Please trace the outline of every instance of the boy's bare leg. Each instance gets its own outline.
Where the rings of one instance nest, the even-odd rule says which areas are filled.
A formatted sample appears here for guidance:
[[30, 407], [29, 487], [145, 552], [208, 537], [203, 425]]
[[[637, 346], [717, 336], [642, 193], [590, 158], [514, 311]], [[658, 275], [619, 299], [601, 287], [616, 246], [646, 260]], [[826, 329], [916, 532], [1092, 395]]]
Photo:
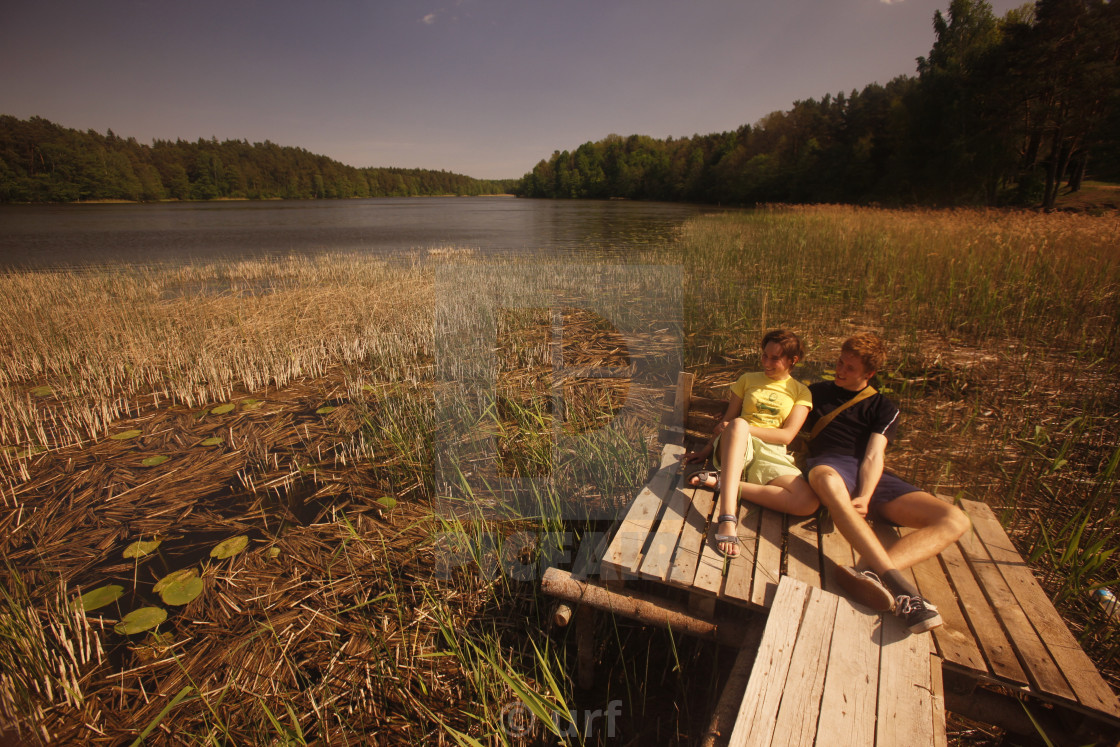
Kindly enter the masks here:
[[881, 576], [891, 570], [896, 570], [893, 560], [884, 548], [865, 518], [858, 513], [852, 504], [851, 496], [843, 479], [833, 468], [826, 466], [817, 466], [809, 472], [809, 483], [821, 502], [829, 511], [836, 528], [849, 542], [860, 558], [860, 563], [868, 567]]
[[905, 494], [878, 507], [878, 514], [894, 524], [917, 529], [902, 538], [892, 546], [888, 553], [895, 568], [905, 569], [935, 556], [962, 536], [970, 527], [969, 519], [958, 507], [924, 491]]

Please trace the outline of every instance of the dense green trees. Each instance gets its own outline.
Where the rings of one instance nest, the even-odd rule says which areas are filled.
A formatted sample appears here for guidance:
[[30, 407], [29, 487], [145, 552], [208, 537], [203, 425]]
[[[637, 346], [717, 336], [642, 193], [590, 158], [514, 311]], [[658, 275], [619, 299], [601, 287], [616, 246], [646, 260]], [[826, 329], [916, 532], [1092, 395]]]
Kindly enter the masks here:
[[522, 178], [517, 194], [546, 197], [609, 197], [738, 203], [823, 201], [955, 204], [1038, 204], [1051, 208], [1063, 181], [1075, 190], [1088, 172], [1106, 179], [1120, 179], [1120, 2], [1101, 0], [1040, 0], [997, 19], [986, 0], [952, 0], [946, 13], [937, 12], [933, 20], [935, 42], [928, 56], [918, 59], [917, 77], [899, 77], [884, 86], [873, 84], [860, 91], [795, 102], [791, 110], [772, 113], [754, 125], [733, 132], [666, 140], [612, 135], [571, 152], [556, 152]]
[[278, 146], [270, 142], [251, 144], [245, 141], [155, 141], [151, 146], [139, 144], [134, 138], [123, 139], [110, 130], [104, 135], [65, 128], [37, 116], [28, 121], [0, 115], [0, 202], [64, 202], [106, 199], [149, 201], [168, 199], [201, 200], [220, 198], [332, 198], [453, 194], [462, 196], [509, 192], [513, 183], [480, 180], [444, 171], [391, 168], [354, 168], [298, 148]]

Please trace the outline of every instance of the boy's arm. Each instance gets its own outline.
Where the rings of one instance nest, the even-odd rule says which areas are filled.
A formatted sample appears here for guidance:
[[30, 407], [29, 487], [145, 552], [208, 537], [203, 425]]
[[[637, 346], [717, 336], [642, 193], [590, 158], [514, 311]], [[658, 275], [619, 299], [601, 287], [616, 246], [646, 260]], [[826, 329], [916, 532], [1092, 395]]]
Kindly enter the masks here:
[[853, 505], [861, 516], [866, 517], [868, 510], [870, 499], [876, 488], [883, 472], [885, 451], [888, 441], [885, 435], [878, 433], [872, 433], [859, 467], [859, 480], [856, 494], [852, 498]]

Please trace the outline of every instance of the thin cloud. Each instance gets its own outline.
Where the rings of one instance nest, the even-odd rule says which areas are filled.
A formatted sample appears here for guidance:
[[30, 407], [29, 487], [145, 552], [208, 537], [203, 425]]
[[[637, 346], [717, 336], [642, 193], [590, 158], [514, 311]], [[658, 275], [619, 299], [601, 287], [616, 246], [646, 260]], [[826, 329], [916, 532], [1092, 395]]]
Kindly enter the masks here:
[[431, 25], [435, 23], [437, 19], [437, 13], [430, 13], [422, 17], [421, 22], [427, 25]]
[[880, 0], [881, 3], [889, 5], [902, 3], [905, 0]]

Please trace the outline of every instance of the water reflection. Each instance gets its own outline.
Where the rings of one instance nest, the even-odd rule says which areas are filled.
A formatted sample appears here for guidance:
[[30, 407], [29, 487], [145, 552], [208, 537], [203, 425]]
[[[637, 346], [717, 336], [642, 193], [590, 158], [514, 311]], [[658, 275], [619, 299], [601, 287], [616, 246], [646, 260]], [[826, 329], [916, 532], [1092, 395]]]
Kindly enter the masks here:
[[449, 198], [391, 198], [345, 201], [296, 201], [181, 203], [154, 205], [76, 205], [0, 206], [0, 267], [68, 267], [78, 265], [140, 264], [330, 252], [360, 252], [385, 256], [445, 247], [469, 248], [484, 253], [564, 255], [587, 252], [622, 254], [669, 241], [680, 224], [702, 208], [693, 205], [607, 201], [567, 201], [453, 197]]

